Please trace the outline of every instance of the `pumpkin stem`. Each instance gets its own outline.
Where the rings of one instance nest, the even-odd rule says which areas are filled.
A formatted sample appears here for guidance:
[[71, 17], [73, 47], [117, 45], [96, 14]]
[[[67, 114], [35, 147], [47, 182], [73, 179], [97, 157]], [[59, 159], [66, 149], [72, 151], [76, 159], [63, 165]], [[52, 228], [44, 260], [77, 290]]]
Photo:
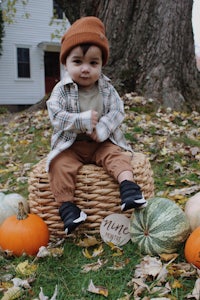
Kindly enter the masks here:
[[24, 202], [19, 202], [18, 205], [18, 211], [17, 218], [18, 220], [22, 220], [26, 219], [28, 215], [26, 211], [25, 210], [23, 203]]

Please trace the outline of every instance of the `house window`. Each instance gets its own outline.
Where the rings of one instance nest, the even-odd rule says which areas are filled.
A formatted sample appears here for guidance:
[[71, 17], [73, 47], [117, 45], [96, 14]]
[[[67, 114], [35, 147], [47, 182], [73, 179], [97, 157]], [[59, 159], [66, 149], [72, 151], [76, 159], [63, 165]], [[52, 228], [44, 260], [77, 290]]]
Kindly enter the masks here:
[[63, 19], [64, 14], [63, 11], [58, 4], [54, 1], [53, 2], [53, 12], [54, 18], [59, 19]]
[[19, 48], [18, 46], [17, 51], [17, 72], [18, 78], [30, 78], [30, 52], [29, 48]]

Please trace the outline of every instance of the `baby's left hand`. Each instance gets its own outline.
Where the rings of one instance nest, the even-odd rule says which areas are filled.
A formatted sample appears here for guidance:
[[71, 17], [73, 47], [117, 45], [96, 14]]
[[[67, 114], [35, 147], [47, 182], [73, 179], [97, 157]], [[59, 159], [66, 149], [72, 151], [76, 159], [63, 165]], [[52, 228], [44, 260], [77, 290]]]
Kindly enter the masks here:
[[91, 134], [88, 134], [94, 141], [99, 142], [98, 137], [96, 131], [96, 130], [95, 128]]

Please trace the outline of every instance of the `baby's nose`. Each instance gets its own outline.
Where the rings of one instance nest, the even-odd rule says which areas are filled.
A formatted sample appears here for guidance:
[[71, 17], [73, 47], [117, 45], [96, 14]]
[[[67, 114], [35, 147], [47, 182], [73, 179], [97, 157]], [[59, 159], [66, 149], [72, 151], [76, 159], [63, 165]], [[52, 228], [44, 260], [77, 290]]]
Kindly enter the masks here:
[[88, 72], [89, 70], [89, 66], [86, 64], [85, 63], [82, 67], [82, 72]]

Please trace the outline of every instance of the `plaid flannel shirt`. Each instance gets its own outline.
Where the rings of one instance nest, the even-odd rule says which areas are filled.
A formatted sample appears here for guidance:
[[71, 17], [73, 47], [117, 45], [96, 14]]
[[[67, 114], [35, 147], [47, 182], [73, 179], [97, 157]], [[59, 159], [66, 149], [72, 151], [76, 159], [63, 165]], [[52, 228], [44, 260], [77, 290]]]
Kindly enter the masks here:
[[[72, 80], [66, 71], [65, 77], [54, 87], [51, 96], [47, 102], [48, 113], [53, 127], [53, 132], [51, 140], [51, 150], [47, 159], [47, 171], [48, 171], [51, 160], [64, 150], [70, 147], [76, 139], [78, 133], [92, 133], [91, 118], [91, 111], [80, 112], [80, 108], [78, 94], [78, 86]], [[96, 132], [100, 143], [110, 138], [110, 141], [119, 146], [123, 149], [132, 152], [130, 145], [128, 145], [122, 131], [121, 131], [120, 126], [124, 118], [124, 106], [123, 102], [114, 88], [110, 83], [108, 78], [103, 73], [98, 81], [98, 87], [103, 99], [103, 114], [100, 118], [96, 126]]]

